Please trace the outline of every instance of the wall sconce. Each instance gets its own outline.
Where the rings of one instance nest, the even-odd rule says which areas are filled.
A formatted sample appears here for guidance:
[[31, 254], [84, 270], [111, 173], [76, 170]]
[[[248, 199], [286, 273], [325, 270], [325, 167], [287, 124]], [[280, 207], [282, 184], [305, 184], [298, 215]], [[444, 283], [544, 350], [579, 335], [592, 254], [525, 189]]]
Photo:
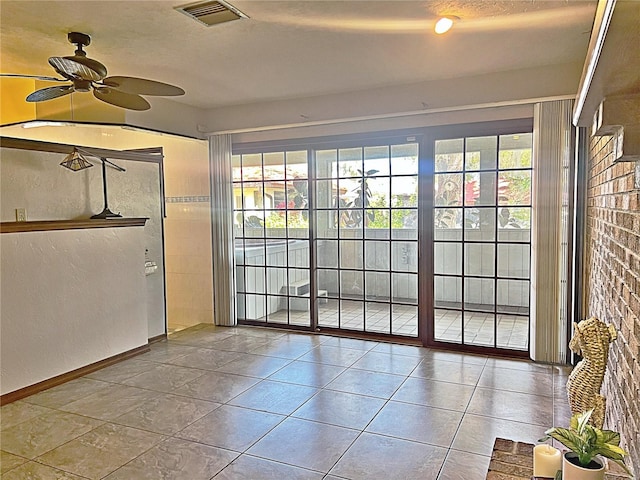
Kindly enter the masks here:
[[93, 154], [74, 147], [73, 152], [66, 156], [60, 165], [75, 172], [89, 168], [94, 165], [81, 154], [92, 156], [101, 160], [102, 168], [102, 176], [104, 203], [103, 211], [90, 217], [92, 219], [102, 219], [122, 217], [122, 215], [111, 212], [108, 206], [108, 198], [106, 174], [106, 165], [107, 163], [113, 168], [124, 173], [126, 170], [103, 157], [98, 157]]

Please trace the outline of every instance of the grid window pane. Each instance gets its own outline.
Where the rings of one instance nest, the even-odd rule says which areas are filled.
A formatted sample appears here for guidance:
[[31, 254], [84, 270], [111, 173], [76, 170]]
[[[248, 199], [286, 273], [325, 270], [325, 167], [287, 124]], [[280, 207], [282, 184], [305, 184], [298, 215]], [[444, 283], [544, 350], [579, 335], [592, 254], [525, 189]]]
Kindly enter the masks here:
[[396, 231], [393, 233], [404, 234], [402, 238], [417, 240], [417, 233], [418, 213], [417, 209], [393, 209], [391, 212], [391, 220], [392, 228]]
[[458, 171], [462, 171], [463, 165], [464, 139], [460, 138], [459, 139], [437, 140], [435, 143], [435, 172]]
[[530, 248], [528, 244], [498, 244], [498, 276], [502, 277], [523, 278], [529, 278], [530, 272]]
[[286, 294], [287, 276], [287, 268], [267, 268], [266, 271], [267, 293], [272, 294]]
[[390, 193], [390, 179], [387, 177], [381, 177], [379, 178], [366, 178], [364, 186], [366, 192], [369, 192], [364, 195], [364, 204], [365, 208], [388, 208], [391, 206]]
[[434, 197], [435, 205], [441, 207], [449, 207], [462, 205], [463, 191], [463, 174], [436, 174], [434, 177]]
[[363, 269], [363, 242], [356, 240], [340, 240], [340, 267], [350, 269]]
[[389, 301], [390, 297], [390, 292], [391, 282], [390, 280], [391, 274], [384, 272], [365, 272], [366, 299], [371, 300]]
[[241, 156], [242, 166], [242, 181], [246, 182], [254, 180], [263, 180], [262, 163], [262, 154], [247, 154]]
[[358, 299], [363, 298], [364, 292], [364, 277], [362, 271], [340, 271], [340, 293], [343, 298]]
[[392, 206], [396, 208], [403, 207], [407, 207], [418, 208], [418, 176], [399, 176], [391, 178], [391, 194]]
[[349, 148], [347, 149], [340, 149], [338, 152], [338, 158], [339, 168], [338, 173], [340, 177], [347, 178], [362, 177], [363, 167], [362, 148]]
[[391, 265], [393, 271], [402, 271], [417, 272], [417, 259], [418, 251], [417, 242], [408, 242], [393, 242], [391, 250], [392, 255], [391, 260], [392, 260]]
[[318, 209], [328, 209], [337, 207], [336, 203], [337, 185], [337, 181], [333, 180], [317, 180], [315, 183], [315, 207]]
[[364, 302], [360, 301], [342, 300], [340, 302], [340, 328], [362, 331], [364, 330]]
[[323, 178], [337, 178], [337, 150], [333, 149], [328, 150], [316, 150], [315, 153], [316, 178], [322, 179]]
[[530, 242], [531, 208], [527, 208], [501, 207], [498, 213], [498, 241], [511, 242]]
[[531, 168], [532, 164], [532, 133], [525, 133], [524, 134], [500, 135], [499, 169], [523, 168]]
[[529, 300], [530, 282], [527, 280], [505, 280], [501, 279], [497, 281], [497, 293], [498, 311], [504, 313], [513, 313], [528, 314], [529, 310]]
[[501, 314], [497, 314], [497, 346], [503, 348], [528, 351], [529, 342], [529, 320], [527, 316]]
[[462, 232], [463, 212], [463, 208], [434, 208], [434, 240], [462, 240]]
[[495, 308], [495, 279], [465, 278], [464, 283], [464, 298], [465, 308], [485, 312], [493, 312]]
[[329, 299], [328, 300], [319, 302], [318, 311], [318, 325], [322, 327], [329, 327], [338, 328], [340, 324], [340, 300]]
[[436, 242], [434, 245], [434, 273], [442, 275], [462, 275], [462, 243], [444, 242]]
[[498, 197], [500, 205], [531, 205], [531, 170], [512, 170], [500, 172], [499, 181]]
[[434, 309], [434, 335], [436, 340], [451, 343], [462, 343], [462, 313], [456, 310]]
[[465, 244], [464, 259], [464, 269], [465, 275], [480, 276], [495, 276], [495, 245], [487, 243], [475, 243], [473, 244]]
[[338, 271], [336, 270], [332, 270], [319, 269], [317, 272], [317, 285], [319, 290], [323, 290], [327, 292], [327, 296], [330, 297], [335, 298], [339, 296]]
[[390, 211], [387, 209], [368, 209], [364, 211], [367, 218], [367, 222], [364, 230], [365, 238], [382, 238], [389, 239], [389, 229], [391, 225], [390, 218]]
[[497, 166], [497, 136], [486, 136], [484, 137], [471, 137], [466, 139], [465, 164], [466, 171], [479, 170], [494, 170]]
[[365, 241], [365, 256], [366, 260], [365, 265], [365, 269], [382, 270], [389, 270], [390, 266], [390, 242], [386, 241]]
[[405, 303], [417, 305], [418, 301], [418, 278], [417, 274], [403, 273], [392, 273], [391, 283], [392, 293], [392, 302]]
[[365, 311], [366, 331], [385, 333], [391, 333], [391, 319], [390, 306], [388, 303], [366, 302], [365, 307]]
[[308, 165], [307, 150], [302, 151], [292, 151], [286, 152], [286, 179], [304, 179], [308, 178]]
[[467, 208], [463, 211], [465, 216], [464, 223], [464, 239], [467, 241], [491, 241], [495, 240], [496, 208], [480, 207], [482, 208]]
[[462, 309], [462, 278], [458, 277], [444, 276], [434, 276], [434, 302], [437, 307]]
[[232, 155], [232, 180], [235, 182], [242, 180], [241, 157], [240, 155]]
[[389, 146], [382, 146], [364, 147], [364, 170], [368, 176], [387, 176], [390, 174], [389, 155]]
[[323, 268], [338, 268], [338, 240], [318, 240], [317, 245], [317, 266]]
[[418, 332], [418, 309], [416, 306], [402, 305], [395, 304], [391, 306], [392, 334], [408, 336], [417, 336]]
[[466, 312], [463, 314], [464, 324], [464, 343], [467, 344], [493, 347], [495, 334], [494, 333], [495, 315], [491, 313], [473, 312]]
[[272, 153], [264, 153], [263, 158], [264, 180], [285, 180], [284, 152], [274, 152]]
[[418, 143], [409, 143], [411, 144], [395, 145], [391, 145], [391, 174], [395, 176], [398, 175], [410, 175], [418, 173]]

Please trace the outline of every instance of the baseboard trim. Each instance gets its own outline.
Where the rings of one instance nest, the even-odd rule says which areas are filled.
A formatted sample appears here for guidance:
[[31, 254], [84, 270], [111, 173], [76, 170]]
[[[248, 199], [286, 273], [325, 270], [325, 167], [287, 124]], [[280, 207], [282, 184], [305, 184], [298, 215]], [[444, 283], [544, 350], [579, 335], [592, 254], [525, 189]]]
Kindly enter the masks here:
[[146, 352], [150, 350], [149, 343], [91, 364], [37, 383], [5, 394], [0, 396], [0, 405], [5, 405], [53, 387], [59, 385], [114, 364]]
[[148, 341], [149, 345], [150, 345], [157, 342], [162, 341], [167, 339], [167, 334], [165, 333], [149, 338]]

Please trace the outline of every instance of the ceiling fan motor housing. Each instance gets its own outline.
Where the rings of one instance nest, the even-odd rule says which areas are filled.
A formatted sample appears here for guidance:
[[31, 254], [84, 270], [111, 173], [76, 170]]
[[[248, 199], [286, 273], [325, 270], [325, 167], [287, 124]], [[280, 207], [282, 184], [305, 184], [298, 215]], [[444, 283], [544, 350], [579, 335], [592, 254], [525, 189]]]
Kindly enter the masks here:
[[91, 42], [90, 36], [86, 34], [78, 32], [68, 32], [68, 41], [73, 44], [77, 45], [80, 49], [84, 46], [88, 46]]
[[73, 82], [74, 87], [74, 91], [83, 92], [89, 92], [91, 89], [91, 80], [74, 79]]

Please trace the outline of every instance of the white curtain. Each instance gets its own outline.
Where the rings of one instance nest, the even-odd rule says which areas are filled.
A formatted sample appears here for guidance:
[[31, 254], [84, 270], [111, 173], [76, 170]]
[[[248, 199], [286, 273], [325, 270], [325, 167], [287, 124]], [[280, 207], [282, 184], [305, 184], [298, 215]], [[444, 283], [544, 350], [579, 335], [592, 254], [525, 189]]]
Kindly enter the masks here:
[[567, 232], [571, 227], [565, 200], [570, 195], [567, 191], [568, 173], [573, 157], [572, 99], [534, 104], [533, 156], [532, 240], [531, 277], [531, 324], [530, 335], [531, 341], [530, 356], [535, 361], [554, 363], [565, 363], [567, 349], [566, 329], [567, 325], [567, 264]]
[[232, 143], [230, 134], [224, 135], [214, 135], [209, 137], [209, 150], [211, 193], [212, 239], [213, 289], [213, 305], [214, 321], [215, 325], [231, 326], [236, 325], [235, 267], [234, 248], [233, 213], [232, 156]]

